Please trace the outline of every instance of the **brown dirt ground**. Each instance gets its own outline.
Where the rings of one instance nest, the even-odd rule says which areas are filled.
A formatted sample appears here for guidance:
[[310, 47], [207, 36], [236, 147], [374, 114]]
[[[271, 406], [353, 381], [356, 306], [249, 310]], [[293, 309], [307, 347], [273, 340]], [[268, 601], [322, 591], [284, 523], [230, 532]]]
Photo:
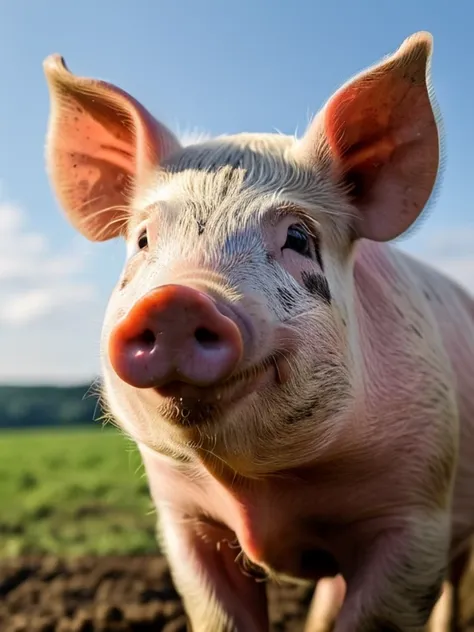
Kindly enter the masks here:
[[[181, 604], [172, 584], [165, 560], [159, 556], [137, 557], [91, 557], [68, 561], [51, 557], [37, 558], [18, 558], [0, 561], [0, 632], [186, 632], [186, 622]], [[271, 586], [269, 590], [270, 607], [274, 632], [299, 632], [312, 595], [311, 589], [298, 586]]]
[[[0, 632], [186, 632], [186, 621], [180, 601], [173, 587], [165, 560], [160, 555], [137, 557], [91, 557], [67, 561], [51, 557], [35, 558], [17, 558], [0, 562]], [[312, 589], [298, 586], [279, 586], [269, 585], [269, 594], [273, 632], [301, 632], [312, 593]], [[465, 586], [464, 593], [471, 604], [474, 600], [474, 581]], [[465, 630], [474, 630], [470, 625]]]

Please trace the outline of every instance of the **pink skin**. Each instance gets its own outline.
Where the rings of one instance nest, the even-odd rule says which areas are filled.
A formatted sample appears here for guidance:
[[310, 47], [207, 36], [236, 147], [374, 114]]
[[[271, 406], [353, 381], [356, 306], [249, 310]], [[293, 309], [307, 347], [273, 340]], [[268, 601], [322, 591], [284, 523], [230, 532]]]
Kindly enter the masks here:
[[383, 242], [405, 233], [420, 215], [434, 187], [439, 161], [439, 136], [427, 83], [432, 38], [422, 33], [405, 41], [393, 55], [347, 83], [331, 97], [300, 140], [268, 135], [241, 135], [182, 149], [175, 137], [130, 96], [113, 85], [72, 75], [57, 55], [44, 63], [53, 104], [47, 146], [48, 168], [57, 195], [71, 223], [92, 242], [125, 236], [128, 252], [127, 264], [107, 307], [102, 338], [104, 397], [116, 422], [138, 443], [159, 517], [160, 538], [194, 632], [268, 632], [268, 615], [264, 587], [248, 574], [321, 581], [308, 617], [306, 632], [328, 632], [336, 617], [334, 632], [422, 632], [451, 568], [467, 550], [474, 528], [474, 387], [474, 301], [456, 284]]

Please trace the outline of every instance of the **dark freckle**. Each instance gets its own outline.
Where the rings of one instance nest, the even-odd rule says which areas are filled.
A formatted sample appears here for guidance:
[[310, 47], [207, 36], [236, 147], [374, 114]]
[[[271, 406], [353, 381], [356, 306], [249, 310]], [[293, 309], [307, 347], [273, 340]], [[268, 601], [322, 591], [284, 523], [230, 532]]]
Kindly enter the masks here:
[[197, 219], [198, 231], [198, 235], [202, 235], [204, 231], [205, 227], [205, 222], [202, 220]]
[[323, 275], [306, 272], [302, 272], [302, 277], [303, 283], [306, 288], [313, 296], [322, 298], [326, 303], [331, 304], [331, 296], [330, 289], [328, 283], [326, 279]]
[[410, 325], [410, 329], [420, 338], [422, 338], [422, 334], [420, 330], [415, 326], [414, 325]]
[[441, 297], [432, 286], [430, 289], [431, 290], [429, 293], [427, 289], [424, 290], [424, 294], [426, 298], [431, 301], [435, 299], [438, 303], [443, 304], [443, 301]]
[[403, 313], [401, 309], [396, 305], [394, 305], [394, 308], [396, 312], [399, 317], [403, 317]]
[[119, 290], [123, 290], [128, 284], [129, 283], [129, 279], [127, 277], [123, 277], [120, 282], [119, 286]]
[[296, 303], [296, 298], [287, 288], [281, 287], [283, 288], [277, 288], [277, 294], [278, 292], [279, 299], [282, 304], [287, 310], [291, 310], [295, 307]]

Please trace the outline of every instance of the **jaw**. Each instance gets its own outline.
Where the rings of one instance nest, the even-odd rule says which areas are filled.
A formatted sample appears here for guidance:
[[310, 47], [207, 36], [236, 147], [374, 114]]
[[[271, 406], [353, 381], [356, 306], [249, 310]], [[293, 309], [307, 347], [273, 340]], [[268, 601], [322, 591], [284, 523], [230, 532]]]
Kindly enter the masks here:
[[232, 480], [236, 475], [249, 479], [256, 479], [287, 470], [306, 466], [321, 458], [325, 459], [344, 436], [345, 418], [351, 391], [343, 366], [333, 362], [310, 366], [300, 358], [293, 358], [292, 366], [300, 365], [283, 384], [279, 382], [277, 370], [272, 365], [255, 380], [226, 390], [203, 390], [198, 396], [192, 388], [187, 397], [184, 387], [179, 397], [165, 396], [153, 389], [136, 389], [122, 382], [104, 361], [105, 395], [111, 412], [125, 432], [135, 441], [148, 447], [155, 453], [168, 456], [177, 463], [202, 464], [215, 478]]
[[[184, 384], [158, 389], [136, 389], [121, 381], [111, 367], [106, 353], [107, 345], [102, 344], [102, 364], [106, 398], [111, 412], [125, 432], [136, 442], [147, 445], [153, 452], [170, 455], [176, 461], [202, 462], [207, 469], [225, 467], [246, 477], [253, 478], [292, 468], [304, 466], [321, 457], [326, 458], [326, 453], [340, 436], [345, 424], [341, 416], [349, 403], [351, 387], [343, 341], [338, 329], [325, 322], [323, 331], [320, 315], [317, 322], [303, 321], [297, 326], [279, 325], [256, 351], [256, 355], [244, 358], [241, 371], [246, 379], [233, 375], [222, 384], [206, 389]], [[314, 330], [316, 323], [319, 327], [318, 335], [302, 340], [302, 331]], [[107, 342], [107, 328], [102, 340]]]
[[183, 430], [201, 429], [213, 433], [225, 423], [226, 418], [234, 415], [236, 409], [242, 410], [248, 402], [280, 386], [289, 379], [288, 362], [280, 352], [268, 355], [256, 364], [247, 364], [223, 381], [210, 386], [205, 387], [185, 382], [175, 381], [153, 388], [136, 388], [123, 381], [114, 371], [106, 354], [102, 354], [102, 364], [107, 400], [115, 402], [114, 410], [120, 410], [120, 418], [126, 417], [133, 418], [143, 416], [145, 421], [173, 427]]
[[159, 452], [175, 452], [185, 445], [203, 444], [203, 436], [214, 443], [223, 435], [230, 424], [238, 424], [242, 431], [241, 420], [247, 417], [246, 411], [259, 405], [262, 396], [274, 390], [278, 386], [279, 374], [272, 361], [266, 362], [261, 370], [247, 371], [241, 376], [210, 388], [203, 388], [183, 383], [171, 384], [166, 387], [141, 389], [134, 388], [121, 380], [115, 373], [109, 363], [107, 357], [102, 357], [102, 371], [104, 378], [104, 398], [111, 414], [125, 432], [137, 442], [142, 443]]

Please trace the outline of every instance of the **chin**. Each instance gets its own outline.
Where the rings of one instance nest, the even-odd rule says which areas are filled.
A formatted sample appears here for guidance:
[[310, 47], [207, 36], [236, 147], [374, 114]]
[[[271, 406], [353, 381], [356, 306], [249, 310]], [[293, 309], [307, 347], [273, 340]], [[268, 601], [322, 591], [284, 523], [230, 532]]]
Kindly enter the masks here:
[[273, 358], [269, 358], [258, 367], [252, 367], [241, 373], [231, 377], [225, 381], [212, 387], [201, 387], [180, 382], [174, 382], [158, 388], [149, 389], [147, 393], [148, 405], [152, 406], [163, 420], [176, 426], [190, 429], [194, 428], [201, 429], [205, 426], [207, 432], [216, 432], [217, 428], [222, 425], [226, 418], [233, 417], [241, 409], [254, 402], [261, 395], [266, 394], [280, 384], [281, 372]]

